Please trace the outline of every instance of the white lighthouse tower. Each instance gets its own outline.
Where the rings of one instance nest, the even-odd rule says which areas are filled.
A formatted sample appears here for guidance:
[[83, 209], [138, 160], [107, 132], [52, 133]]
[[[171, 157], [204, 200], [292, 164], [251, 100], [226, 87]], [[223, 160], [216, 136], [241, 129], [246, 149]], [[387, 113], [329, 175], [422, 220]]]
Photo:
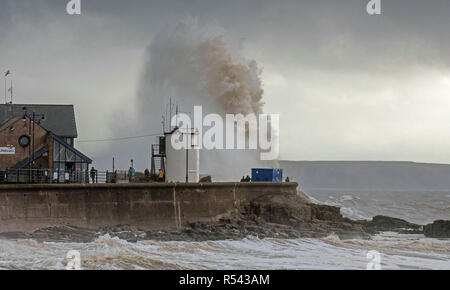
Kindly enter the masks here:
[[186, 129], [174, 128], [171, 132], [165, 133], [166, 151], [166, 182], [187, 182], [194, 183], [199, 182], [200, 176], [199, 170], [200, 164], [200, 152], [198, 142], [199, 135], [197, 131]]

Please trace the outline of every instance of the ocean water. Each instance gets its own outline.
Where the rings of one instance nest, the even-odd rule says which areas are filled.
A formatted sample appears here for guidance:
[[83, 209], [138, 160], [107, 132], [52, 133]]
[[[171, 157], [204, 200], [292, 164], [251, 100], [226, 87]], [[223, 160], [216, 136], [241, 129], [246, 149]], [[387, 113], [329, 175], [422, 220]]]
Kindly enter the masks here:
[[[242, 240], [234, 240], [195, 242], [170, 242], [142, 241], [133, 243], [108, 235], [101, 236], [91, 243], [76, 243], [38, 242], [34, 240], [0, 240], [0, 269], [65, 269], [68, 261], [67, 257], [68, 251], [77, 251], [80, 255], [80, 265], [82, 269], [301, 269], [366, 269], [369, 263], [373, 263], [374, 256], [368, 257], [368, 253], [375, 250], [379, 257], [376, 261], [382, 269], [450, 269], [450, 240], [426, 238], [422, 235], [408, 235], [386, 232], [375, 236], [370, 240], [340, 240], [337, 236], [331, 235], [322, 239], [260, 239], [252, 236]], [[450, 219], [450, 192], [412, 192], [408, 193], [390, 192], [361, 192], [322, 190], [309, 193], [312, 198], [320, 202], [342, 206], [343, 214], [355, 218], [368, 218], [376, 214], [385, 214], [406, 219], [412, 222], [423, 224], [439, 218]]]
[[314, 201], [341, 207], [341, 211], [343, 215], [354, 219], [370, 219], [376, 215], [385, 215], [400, 218], [416, 224], [427, 224], [439, 219], [450, 220], [450, 191], [402, 191], [344, 190], [323, 189], [321, 190], [311, 190], [307, 193]]

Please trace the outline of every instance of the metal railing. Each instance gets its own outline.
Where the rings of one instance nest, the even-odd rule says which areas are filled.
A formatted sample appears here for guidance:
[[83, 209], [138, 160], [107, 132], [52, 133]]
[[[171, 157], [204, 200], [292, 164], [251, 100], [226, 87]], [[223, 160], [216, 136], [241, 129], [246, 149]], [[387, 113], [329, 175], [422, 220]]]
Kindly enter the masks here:
[[[21, 169], [19, 170], [7, 169], [5, 170], [0, 170], [0, 183], [7, 184], [65, 184], [63, 183], [74, 184], [99, 183], [116, 183], [119, 177], [122, 178], [117, 171], [113, 172], [107, 171], [101, 171], [95, 170], [95, 172], [89, 171], [76, 171], [62, 170], [40, 169]], [[129, 178], [126, 175], [125, 178]]]

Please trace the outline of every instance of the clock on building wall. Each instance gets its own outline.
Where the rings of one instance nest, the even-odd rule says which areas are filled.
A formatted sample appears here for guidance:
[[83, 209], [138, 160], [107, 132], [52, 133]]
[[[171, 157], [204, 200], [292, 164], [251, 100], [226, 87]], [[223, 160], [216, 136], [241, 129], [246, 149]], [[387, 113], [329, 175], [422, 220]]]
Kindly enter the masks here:
[[24, 135], [19, 138], [19, 142], [20, 146], [25, 147], [29, 146], [30, 144], [30, 137], [26, 135]]

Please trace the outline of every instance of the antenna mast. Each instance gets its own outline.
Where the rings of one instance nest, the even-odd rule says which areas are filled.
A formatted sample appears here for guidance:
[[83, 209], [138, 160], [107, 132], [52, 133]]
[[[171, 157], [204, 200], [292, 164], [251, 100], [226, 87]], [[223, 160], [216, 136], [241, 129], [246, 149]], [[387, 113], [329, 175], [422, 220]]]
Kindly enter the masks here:
[[176, 125], [174, 126], [178, 126], [178, 122], [179, 110], [178, 103], [176, 106]]
[[170, 95], [169, 100], [169, 131], [173, 130], [172, 129], [172, 99]]

